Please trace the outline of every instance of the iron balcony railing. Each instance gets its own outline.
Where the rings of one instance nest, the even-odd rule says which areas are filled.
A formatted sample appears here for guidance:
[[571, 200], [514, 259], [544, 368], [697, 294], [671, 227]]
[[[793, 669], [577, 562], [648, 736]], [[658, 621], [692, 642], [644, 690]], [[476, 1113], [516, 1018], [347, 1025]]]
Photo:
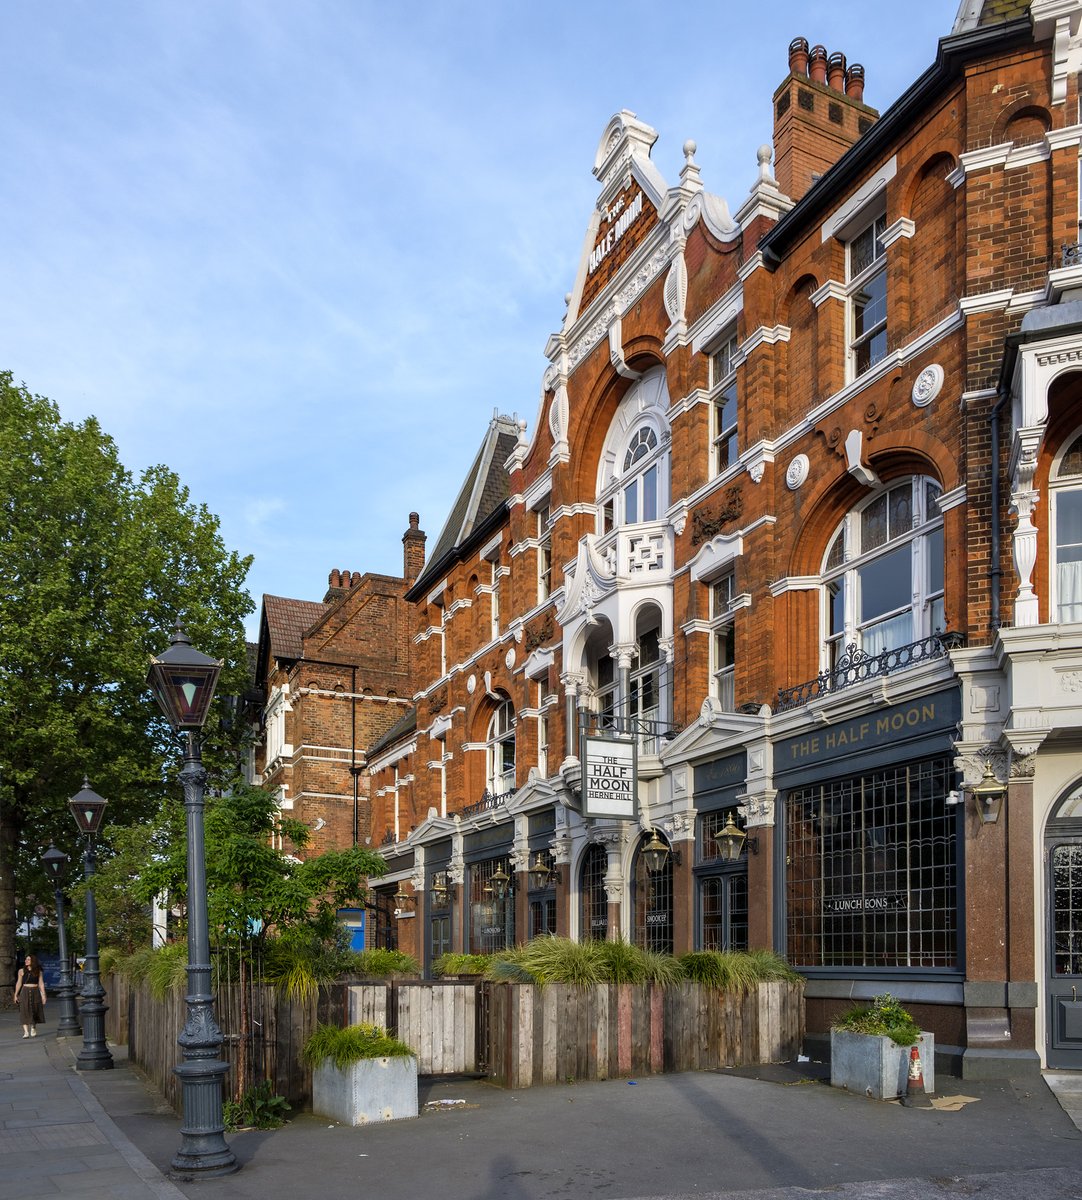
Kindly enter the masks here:
[[1062, 244], [1062, 267], [1066, 268], [1076, 266], [1082, 264], [1082, 243]]
[[495, 794], [486, 789], [478, 801], [459, 810], [459, 816], [466, 817], [491, 811], [505, 804], [515, 793], [515, 788], [502, 793]]
[[868, 654], [855, 644], [850, 644], [831, 670], [820, 674], [813, 679], [790, 688], [779, 689], [774, 711], [782, 712], [805, 705], [816, 699], [869, 679], [888, 675], [923, 661], [945, 656], [949, 651], [963, 644], [963, 635], [956, 632], [941, 632], [917, 641], [872, 655]]
[[598, 713], [586, 712], [580, 714], [580, 732], [589, 735], [605, 735], [626, 738], [634, 738], [638, 742], [640, 753], [658, 755], [662, 747], [676, 736], [679, 730], [669, 722], [637, 716], [623, 716], [613, 713]]

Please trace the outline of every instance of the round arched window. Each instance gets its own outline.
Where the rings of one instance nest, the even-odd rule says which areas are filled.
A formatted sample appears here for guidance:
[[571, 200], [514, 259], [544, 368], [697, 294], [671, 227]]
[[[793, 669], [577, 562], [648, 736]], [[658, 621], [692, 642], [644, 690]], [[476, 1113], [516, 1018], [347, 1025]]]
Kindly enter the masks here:
[[834, 668], [849, 646], [872, 656], [904, 646], [944, 630], [944, 559], [943, 524], [938, 502], [941, 488], [934, 480], [919, 476], [894, 483], [846, 515], [829, 545], [823, 568], [826, 662], [828, 669]]

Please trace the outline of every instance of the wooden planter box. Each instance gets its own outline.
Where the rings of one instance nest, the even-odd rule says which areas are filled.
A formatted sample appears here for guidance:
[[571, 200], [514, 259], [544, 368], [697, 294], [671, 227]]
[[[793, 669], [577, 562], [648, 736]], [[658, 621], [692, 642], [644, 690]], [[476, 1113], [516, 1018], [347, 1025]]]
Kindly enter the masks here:
[[[891, 1100], [906, 1095], [911, 1046], [901, 1046], [887, 1037], [836, 1030], [831, 1030], [831, 1085], [877, 1100]], [[923, 1032], [916, 1043], [921, 1059], [925, 1093], [934, 1092], [934, 1034]]]
[[417, 1061], [413, 1056], [403, 1057], [387, 1057], [362, 1060], [343, 1070], [326, 1061], [313, 1070], [313, 1112], [346, 1125], [355, 1126], [384, 1121], [418, 1117]]

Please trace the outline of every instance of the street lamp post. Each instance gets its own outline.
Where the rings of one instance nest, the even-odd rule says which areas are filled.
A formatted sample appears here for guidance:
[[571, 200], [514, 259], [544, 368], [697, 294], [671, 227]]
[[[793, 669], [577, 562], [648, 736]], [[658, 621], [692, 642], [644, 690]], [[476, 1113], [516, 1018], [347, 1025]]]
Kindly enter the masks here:
[[180, 1147], [171, 1163], [173, 1176], [183, 1178], [205, 1178], [232, 1173], [239, 1165], [224, 1137], [222, 1082], [230, 1067], [218, 1058], [223, 1038], [215, 1018], [211, 979], [204, 840], [204, 795], [206, 771], [202, 764], [198, 733], [207, 717], [222, 663], [195, 650], [178, 622], [168, 650], [151, 660], [147, 682], [170, 724], [187, 739], [180, 779], [184, 793], [187, 839], [188, 952], [186, 1005], [188, 1018], [178, 1039], [184, 1060], [175, 1070], [181, 1082], [183, 1115]]
[[87, 835], [87, 847], [84, 857], [84, 877], [87, 882], [85, 901], [86, 931], [86, 950], [81, 997], [81, 1011], [83, 1031], [83, 1047], [75, 1059], [78, 1070], [110, 1070], [114, 1063], [105, 1041], [104, 1018], [108, 1007], [104, 1002], [105, 992], [100, 980], [95, 897], [90, 883], [96, 867], [94, 837], [100, 827], [107, 801], [90, 788], [88, 781], [84, 776], [83, 788], [68, 802], [80, 831]]
[[62, 886], [66, 879], [70, 862], [70, 857], [51, 844], [49, 848], [43, 855], [41, 860], [48, 876], [53, 882], [57, 916], [60, 966], [60, 983], [58, 991], [60, 1013], [56, 1037], [80, 1036], [82, 1032], [77, 1016], [67, 943]]

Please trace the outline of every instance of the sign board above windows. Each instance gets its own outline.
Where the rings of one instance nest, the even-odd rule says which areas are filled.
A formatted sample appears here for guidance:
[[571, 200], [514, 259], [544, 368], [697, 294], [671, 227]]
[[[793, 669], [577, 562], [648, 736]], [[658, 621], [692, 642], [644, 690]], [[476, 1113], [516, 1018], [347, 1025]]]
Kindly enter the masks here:
[[585, 736], [582, 740], [582, 815], [587, 818], [611, 820], [637, 820], [637, 742], [632, 740]]

